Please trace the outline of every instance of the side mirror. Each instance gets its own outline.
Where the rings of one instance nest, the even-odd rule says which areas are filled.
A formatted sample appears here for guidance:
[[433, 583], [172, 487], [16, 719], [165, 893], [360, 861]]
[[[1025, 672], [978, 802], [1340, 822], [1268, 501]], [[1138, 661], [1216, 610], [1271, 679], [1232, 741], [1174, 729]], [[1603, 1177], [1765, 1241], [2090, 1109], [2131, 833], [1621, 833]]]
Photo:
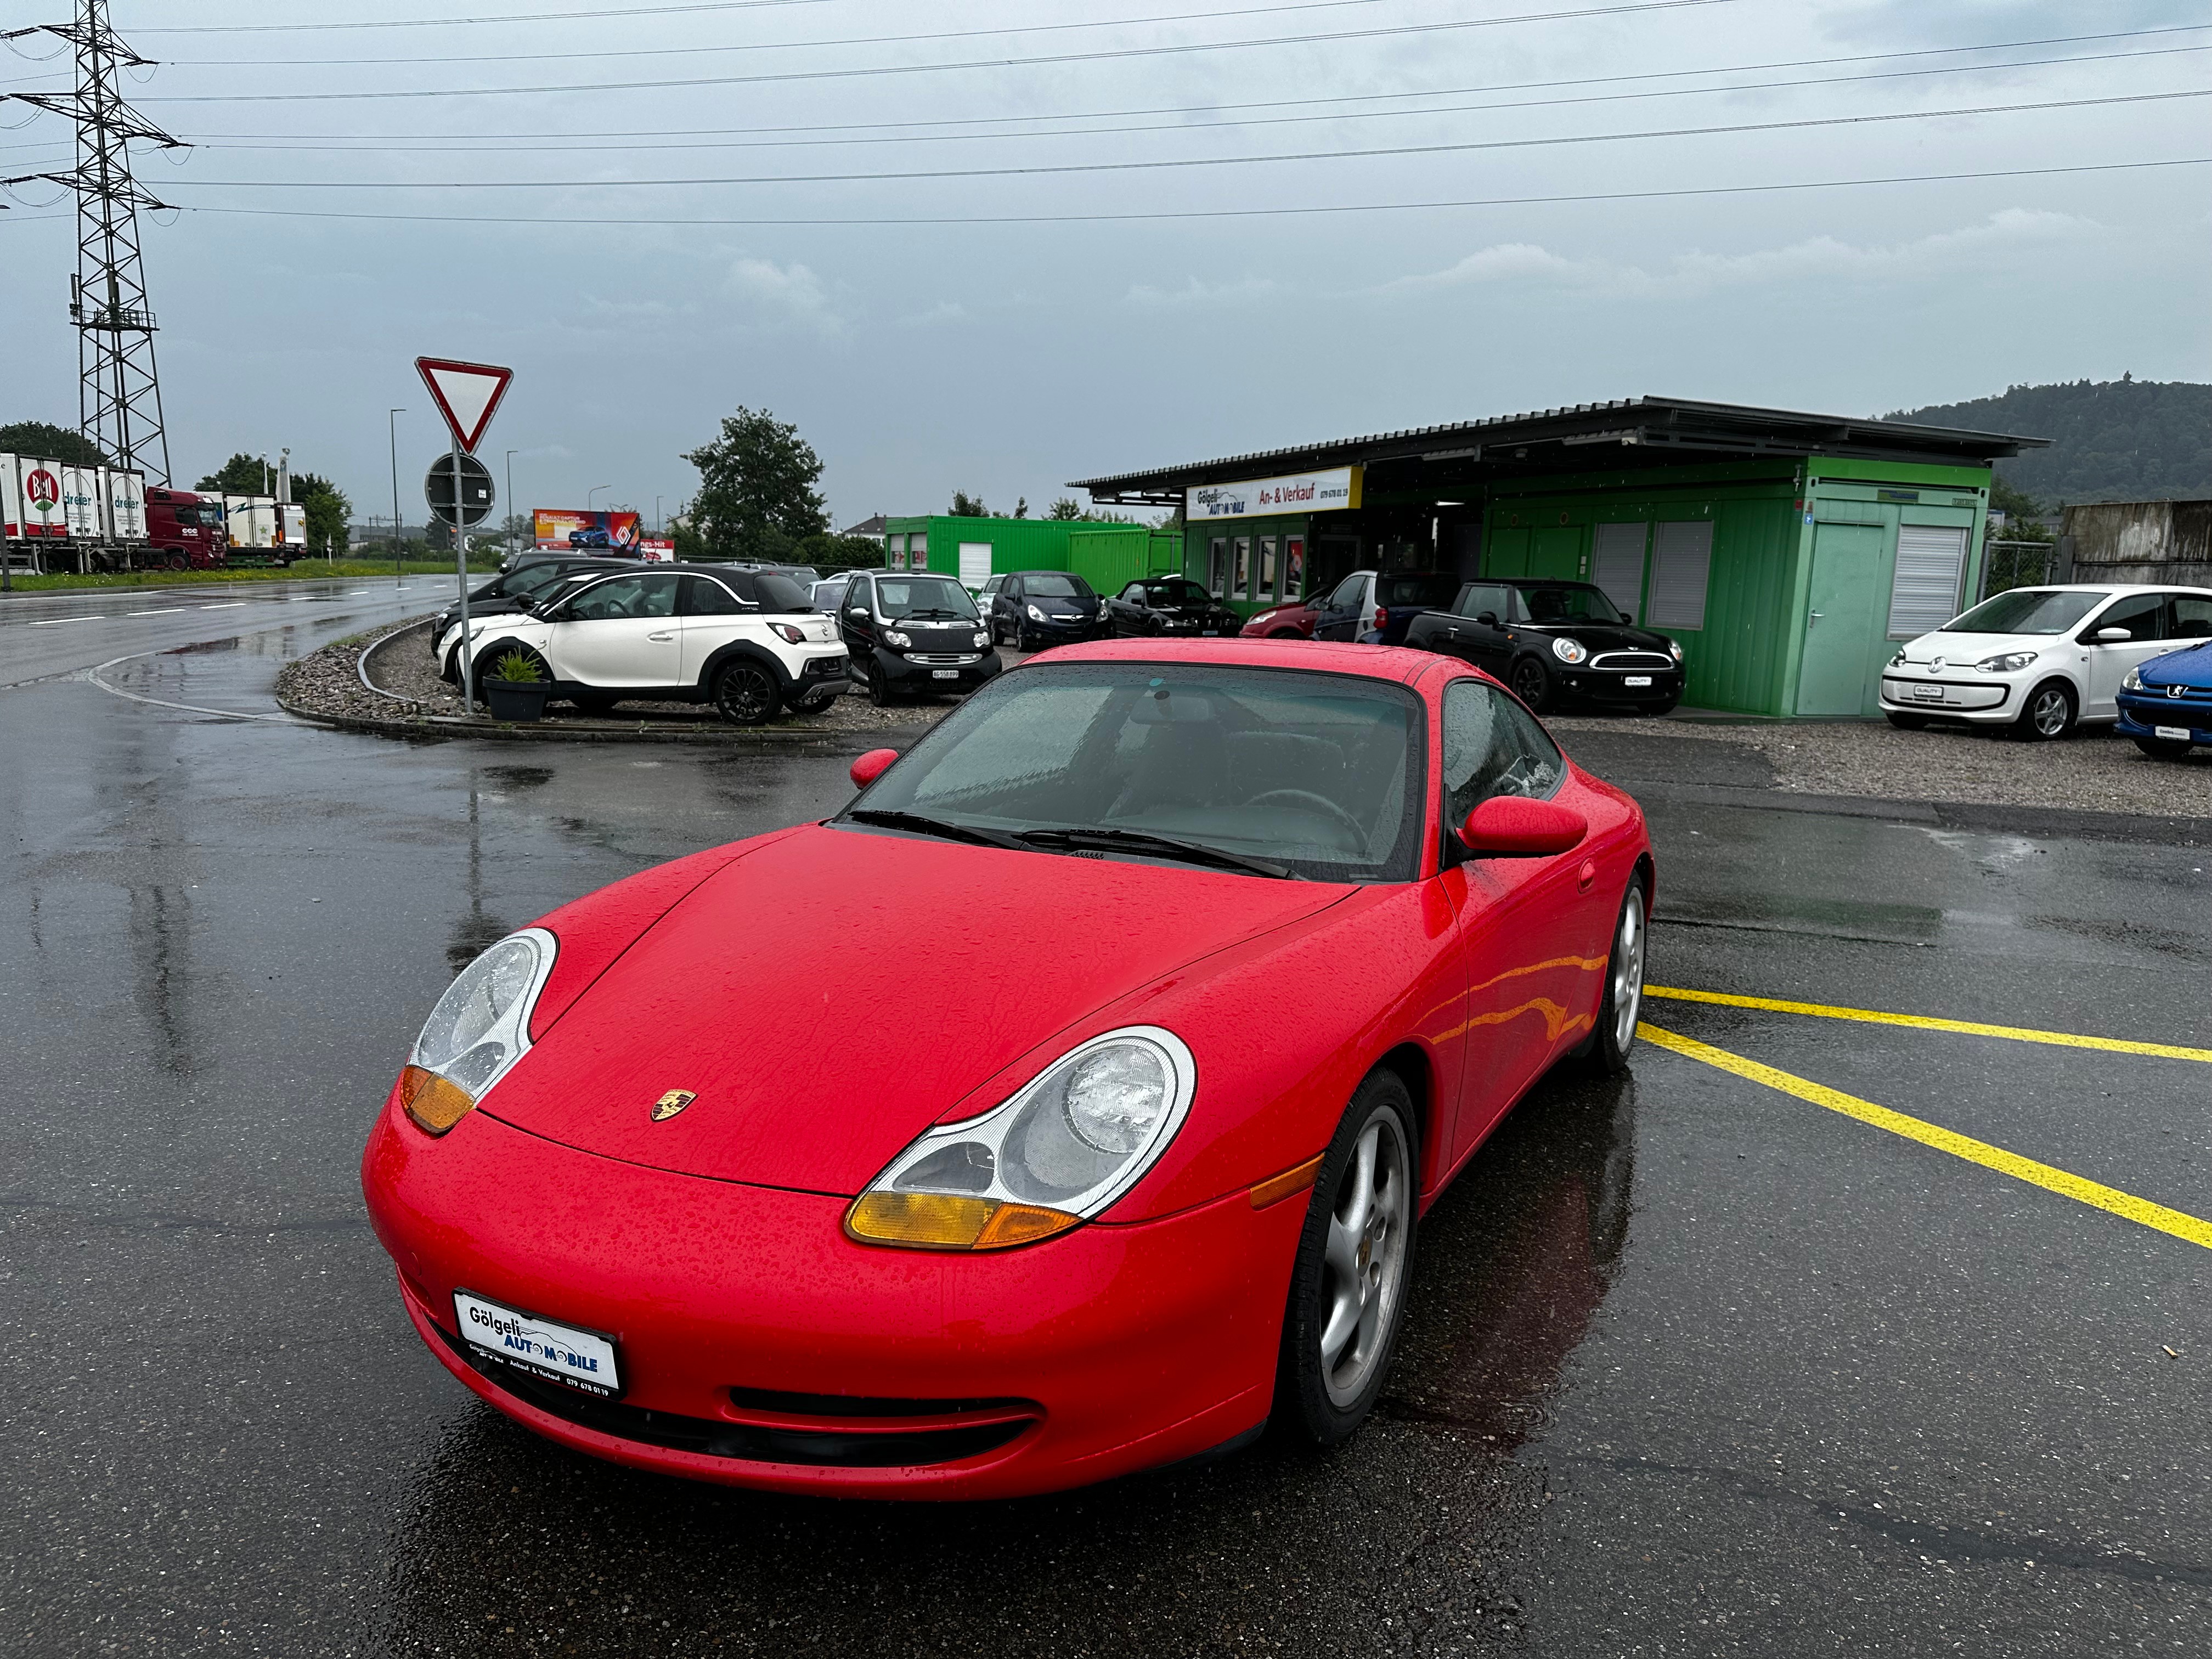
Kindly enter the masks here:
[[1478, 615], [1474, 619], [1479, 625], [1495, 628], [1500, 624], [1498, 614], [1493, 611], [1485, 611]]
[[1459, 838], [1470, 853], [1477, 856], [1552, 856], [1571, 850], [1586, 838], [1589, 827], [1582, 814], [1553, 802], [1514, 796], [1498, 796], [1484, 800], [1469, 812], [1459, 830]]
[[864, 620], [868, 617], [869, 612], [866, 605], [855, 605], [848, 608], [845, 614], [849, 617]]
[[897, 750], [889, 748], [880, 748], [866, 752], [854, 761], [849, 769], [849, 776], [854, 787], [864, 788], [874, 781], [899, 757]]
[[2130, 642], [2135, 637], [2128, 629], [2115, 626], [2099, 629], [2094, 637], [2098, 642], [2104, 643]]

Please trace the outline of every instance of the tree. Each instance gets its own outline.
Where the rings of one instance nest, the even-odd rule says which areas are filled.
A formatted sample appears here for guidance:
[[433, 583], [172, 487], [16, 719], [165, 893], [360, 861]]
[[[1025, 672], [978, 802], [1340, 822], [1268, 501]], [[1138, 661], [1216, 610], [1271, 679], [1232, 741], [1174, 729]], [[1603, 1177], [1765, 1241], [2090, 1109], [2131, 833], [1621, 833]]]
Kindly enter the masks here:
[[294, 500], [303, 507], [307, 550], [311, 553], [334, 553], [346, 545], [352, 511], [350, 501], [334, 483], [318, 475], [302, 472], [292, 476]]
[[994, 515], [981, 499], [969, 496], [963, 491], [957, 489], [953, 493], [950, 512], [951, 515], [957, 517], [987, 518]]
[[1013, 519], [1021, 520], [1027, 519], [1028, 510], [1025, 496], [1018, 498], [1018, 503], [1012, 515]]
[[794, 562], [807, 564], [823, 571], [878, 568], [884, 563], [883, 544], [867, 537], [825, 535], [805, 538], [796, 545]]
[[109, 458], [98, 446], [77, 432], [39, 421], [22, 421], [0, 427], [0, 453], [19, 454], [57, 461], [64, 465], [96, 466], [110, 465]]
[[722, 420], [718, 440], [681, 456], [701, 471], [702, 485], [689, 510], [692, 532], [680, 538], [711, 558], [784, 561], [798, 541], [830, 531], [825, 500], [817, 487], [823, 464], [792, 424], [777, 421], [769, 411], [742, 408]]
[[1053, 501], [1045, 516], [1050, 521], [1081, 521], [1085, 517], [1085, 513], [1079, 503], [1072, 497], [1064, 496]]
[[2054, 539], [2052, 532], [2040, 521], [2046, 507], [2021, 489], [1999, 475], [1993, 476], [1989, 506], [1994, 511], [2004, 513], [2007, 520], [1998, 538], [2018, 541], [2049, 541]]
[[240, 453], [235, 453], [215, 473], [202, 477], [193, 489], [202, 492], [249, 495], [265, 495], [273, 490], [275, 472], [263, 459]]

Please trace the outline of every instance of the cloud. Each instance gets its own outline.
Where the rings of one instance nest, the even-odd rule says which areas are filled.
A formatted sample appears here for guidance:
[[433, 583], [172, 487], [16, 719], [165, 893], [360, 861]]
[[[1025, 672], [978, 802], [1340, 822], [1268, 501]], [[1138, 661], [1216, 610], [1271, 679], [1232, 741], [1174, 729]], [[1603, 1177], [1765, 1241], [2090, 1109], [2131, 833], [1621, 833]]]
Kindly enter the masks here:
[[969, 320], [971, 314], [964, 305], [951, 301], [942, 301], [925, 310], [901, 317], [897, 320], [900, 326], [921, 328], [953, 324]]
[[1978, 222], [1897, 244], [1853, 244], [1826, 234], [1776, 247], [1735, 254], [1684, 252], [1657, 270], [1599, 259], [1574, 259], [1534, 243], [1503, 243], [1480, 250], [1441, 270], [1395, 278], [1365, 292], [1377, 297], [1420, 294], [1468, 286], [1509, 283], [1619, 295], [1691, 296], [1727, 289], [1807, 284], [1839, 278], [1855, 282], [1916, 280], [2004, 255], [2085, 242], [2105, 233], [2094, 221], [2063, 213], [2014, 208], [2001, 210]]
[[761, 258], [741, 258], [732, 267], [726, 283], [726, 292], [750, 307], [758, 321], [796, 323], [829, 335], [840, 332], [845, 325], [833, 307], [823, 283], [807, 265], [795, 262], [785, 267]]
[[1132, 287], [1125, 296], [1127, 304], [1152, 309], [1242, 304], [1285, 293], [1284, 286], [1271, 278], [1249, 277], [1220, 283], [1204, 283], [1194, 276], [1180, 289], [1164, 289], [1145, 283]]

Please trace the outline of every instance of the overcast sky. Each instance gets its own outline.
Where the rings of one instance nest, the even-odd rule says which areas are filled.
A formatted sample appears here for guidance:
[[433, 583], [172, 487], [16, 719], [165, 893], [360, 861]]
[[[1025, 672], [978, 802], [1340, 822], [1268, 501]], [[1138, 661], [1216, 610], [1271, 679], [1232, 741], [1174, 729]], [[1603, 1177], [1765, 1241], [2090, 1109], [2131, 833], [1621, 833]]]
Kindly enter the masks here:
[[[2212, 88], [2212, 27], [2175, 0], [1715, 0], [1662, 6], [1589, 0], [781, 0], [642, 6], [638, 0], [453, 0], [451, 15], [511, 20], [429, 27], [330, 27], [426, 16], [427, 0], [315, 0], [313, 5], [116, 0], [117, 27], [159, 67], [133, 88], [144, 116], [198, 146], [181, 161], [146, 155], [140, 179], [183, 213], [143, 227], [175, 474], [185, 484], [240, 448], [334, 475], [363, 514], [391, 512], [386, 410], [398, 404], [405, 514], [421, 519], [420, 476], [442, 438], [410, 360], [431, 353], [513, 365], [516, 385], [482, 450], [526, 507], [617, 503], [672, 512], [696, 480], [679, 457], [740, 404], [792, 419], [823, 455], [833, 517], [942, 510], [955, 488], [1040, 511], [1070, 477], [1330, 437], [1649, 392], [1867, 414], [2066, 378], [2212, 379], [2212, 167], [2172, 167], [1627, 199], [1588, 198], [2212, 157], [2212, 99], [2147, 95]], [[34, 183], [0, 219], [8, 335], [0, 418], [76, 418], [76, 345], [65, 310], [73, 218]], [[6, 173], [66, 165], [66, 127], [44, 114], [2, 137]], [[1682, 131], [2122, 97], [2138, 101], [1721, 133]], [[64, 82], [67, 67], [0, 60], [0, 91]], [[26, 0], [8, 13], [32, 21], [67, 0]], [[1583, 200], [1324, 211], [1547, 197]]]

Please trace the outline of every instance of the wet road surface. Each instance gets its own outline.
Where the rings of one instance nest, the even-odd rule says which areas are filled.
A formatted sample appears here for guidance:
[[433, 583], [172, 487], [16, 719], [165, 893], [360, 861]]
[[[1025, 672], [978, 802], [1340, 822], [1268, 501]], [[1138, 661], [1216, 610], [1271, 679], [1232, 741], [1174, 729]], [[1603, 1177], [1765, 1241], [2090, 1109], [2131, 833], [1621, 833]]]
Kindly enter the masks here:
[[[27, 1654], [2201, 1652], [2212, 1624], [2212, 1251], [1679, 1054], [1641, 1048], [1632, 1079], [1553, 1076], [1518, 1109], [1427, 1222], [1405, 1343], [1382, 1408], [1351, 1445], [1325, 1456], [1267, 1444], [1210, 1466], [1018, 1504], [944, 1509], [802, 1501], [695, 1487], [595, 1464], [538, 1441], [477, 1404], [420, 1347], [360, 1208], [356, 1160], [395, 1067], [452, 971], [484, 942], [605, 881], [702, 845], [822, 814], [850, 793], [837, 759], [483, 743], [408, 745], [282, 722], [220, 719], [111, 696], [69, 674], [136, 650], [160, 696], [204, 707], [264, 712], [283, 656], [406, 611], [118, 619], [113, 642], [0, 612], [0, 986], [8, 993], [0, 1420], [14, 1477], [0, 1503], [0, 1651]], [[1806, 811], [1744, 805], [1757, 776], [1701, 776], [1713, 746], [1577, 738], [1595, 770], [1647, 787], [1661, 860], [1652, 977], [1664, 986], [2211, 1047], [2212, 860], [2157, 838], [1958, 829], [1905, 808]], [[1652, 1024], [2196, 1217], [2212, 1217], [2212, 1069], [2199, 1062], [1654, 999]], [[138, 643], [123, 622], [178, 631]]]

